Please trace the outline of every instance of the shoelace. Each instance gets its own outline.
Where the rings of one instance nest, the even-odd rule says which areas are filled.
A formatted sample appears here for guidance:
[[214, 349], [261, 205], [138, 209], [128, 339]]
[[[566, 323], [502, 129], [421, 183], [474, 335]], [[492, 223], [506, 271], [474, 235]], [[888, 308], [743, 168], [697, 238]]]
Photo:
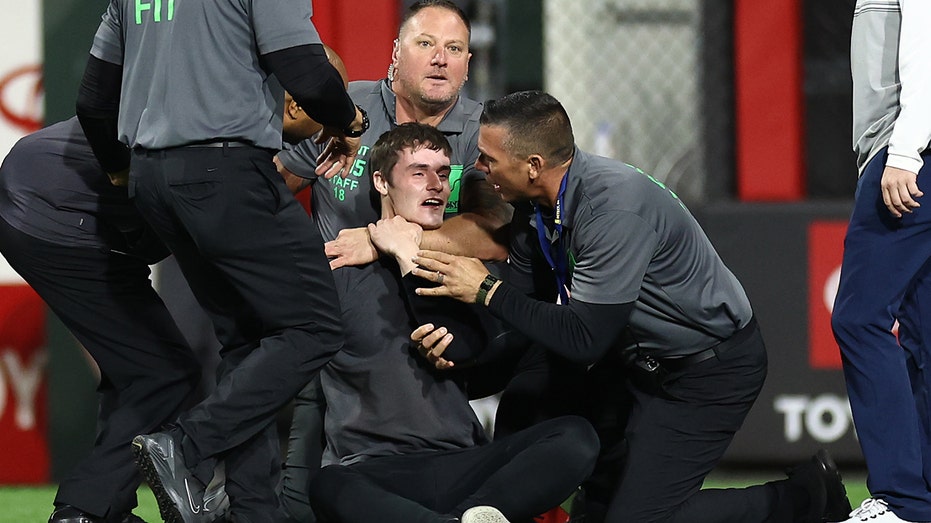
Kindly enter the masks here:
[[859, 507], [849, 514], [852, 517], [857, 517], [861, 518], [861, 521], [867, 521], [868, 518], [878, 516], [884, 514], [888, 509], [887, 503], [883, 500], [870, 498], [863, 501]]

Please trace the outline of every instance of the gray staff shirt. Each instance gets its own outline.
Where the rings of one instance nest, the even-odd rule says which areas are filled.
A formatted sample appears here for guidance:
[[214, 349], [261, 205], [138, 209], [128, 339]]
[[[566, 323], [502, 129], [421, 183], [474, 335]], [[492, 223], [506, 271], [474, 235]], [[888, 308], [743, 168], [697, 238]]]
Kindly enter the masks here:
[[[750, 303], [739, 281], [724, 264], [701, 228], [677, 196], [662, 183], [636, 168], [618, 161], [592, 155], [577, 149], [570, 168], [563, 203], [563, 245], [567, 245], [571, 299], [593, 304], [618, 304], [634, 302], [635, 306], [629, 320], [629, 335], [624, 341], [665, 357], [693, 354], [727, 338], [750, 321], [752, 314]], [[512, 250], [511, 263], [519, 272], [530, 273], [530, 249], [541, 249], [536, 230], [536, 216], [524, 214], [515, 220], [515, 227], [532, 228]], [[557, 237], [553, 231], [547, 230], [547, 240], [555, 243]]]
[[[372, 146], [382, 134], [396, 127], [396, 97], [386, 80], [376, 81], [358, 81], [349, 83], [349, 93], [354, 102], [368, 113], [371, 125], [363, 136], [359, 154], [345, 179], [335, 176], [329, 180], [319, 179], [314, 172], [316, 161], [322, 147], [307, 139], [290, 151], [282, 151], [277, 157], [291, 173], [314, 181], [312, 196], [312, 212], [325, 241], [334, 240], [341, 229], [360, 227], [376, 222], [381, 214], [372, 198], [371, 169], [367, 164]], [[452, 148], [450, 181], [451, 192], [446, 211], [447, 218], [464, 210], [459, 208], [459, 195], [462, 185], [476, 180], [484, 180], [484, 174], [474, 168], [474, 163], [478, 155], [477, 140], [482, 104], [461, 96], [437, 127], [448, 139]]]
[[326, 465], [338, 463], [346, 466], [372, 457], [405, 454], [433, 450], [448, 450], [472, 447], [487, 442], [484, 432], [463, 391], [450, 377], [452, 373], [435, 370], [412, 350], [409, 337], [414, 327], [406, 306], [396, 264], [392, 261], [382, 260], [360, 267], [344, 267], [333, 271], [341, 303], [346, 343], [320, 374], [327, 405], [325, 429], [327, 443], [322, 462]]
[[132, 147], [157, 149], [219, 139], [244, 141], [263, 148], [280, 149], [283, 112], [283, 89], [275, 78], [267, 74], [259, 64], [259, 56], [298, 45], [319, 44], [320, 39], [311, 21], [312, 8], [309, 0], [165, 0], [157, 1], [111, 0], [95, 36], [91, 54], [104, 61], [123, 66], [123, 73], [118, 132], [120, 140]]

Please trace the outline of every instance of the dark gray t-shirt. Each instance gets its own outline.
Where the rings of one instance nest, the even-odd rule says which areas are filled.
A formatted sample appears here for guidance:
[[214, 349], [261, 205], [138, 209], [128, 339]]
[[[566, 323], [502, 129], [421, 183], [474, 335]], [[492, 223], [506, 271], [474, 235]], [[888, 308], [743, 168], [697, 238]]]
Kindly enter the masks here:
[[[562, 220], [564, 241], [568, 240], [569, 281], [572, 299], [594, 304], [636, 303], [629, 320], [630, 336], [624, 340], [665, 357], [690, 354], [706, 348], [730, 336], [751, 320], [752, 309], [742, 286], [719, 257], [702, 229], [676, 195], [657, 180], [630, 165], [586, 153], [577, 149], [568, 173]], [[524, 240], [512, 247], [511, 263], [520, 273], [530, 271], [531, 249], [540, 249], [535, 216], [515, 217], [515, 226], [532, 229], [529, 234], [516, 235]], [[549, 233], [552, 242], [556, 235]]]
[[[372, 146], [383, 133], [397, 127], [395, 95], [385, 80], [350, 82], [349, 93], [354, 102], [369, 114], [370, 127], [363, 136], [359, 154], [345, 179], [336, 176], [329, 180], [319, 179], [314, 172], [317, 157], [322, 148], [311, 140], [305, 140], [292, 150], [279, 153], [278, 158], [285, 167], [296, 175], [313, 180], [312, 211], [325, 241], [334, 240], [341, 229], [360, 227], [377, 221], [381, 215], [371, 198], [371, 169], [367, 164]], [[446, 211], [447, 218], [462, 211], [459, 207], [459, 192], [463, 184], [484, 179], [484, 174], [474, 168], [474, 161], [478, 157], [477, 140], [482, 104], [461, 96], [437, 128], [442, 131], [452, 146], [450, 182], [451, 192]]]
[[321, 372], [321, 381], [327, 404], [325, 423], [327, 446], [323, 458], [323, 465], [338, 463], [347, 465], [378, 456], [406, 454], [423, 451], [467, 448], [486, 442], [484, 432], [463, 391], [446, 373], [435, 370], [422, 358], [412, 352], [409, 336], [414, 328], [403, 297], [397, 265], [385, 259], [362, 267], [344, 267], [333, 271], [341, 303], [346, 339], [344, 347]]
[[101, 168], [84, 136], [76, 117], [39, 130], [19, 140], [4, 159], [0, 171], [0, 216], [14, 228], [33, 237], [55, 244], [68, 246], [120, 248], [125, 244], [120, 232], [142, 228], [142, 220], [127, 197], [127, 188], [113, 186]]
[[102, 60], [123, 66], [122, 92], [119, 119], [119, 139], [131, 147], [157, 149], [216, 139], [239, 140], [278, 150], [282, 145], [283, 90], [276, 79], [267, 75], [259, 64], [260, 55], [300, 45], [321, 43], [311, 20], [312, 8], [309, 0], [162, 0], [158, 2], [111, 0], [94, 39], [91, 54]]

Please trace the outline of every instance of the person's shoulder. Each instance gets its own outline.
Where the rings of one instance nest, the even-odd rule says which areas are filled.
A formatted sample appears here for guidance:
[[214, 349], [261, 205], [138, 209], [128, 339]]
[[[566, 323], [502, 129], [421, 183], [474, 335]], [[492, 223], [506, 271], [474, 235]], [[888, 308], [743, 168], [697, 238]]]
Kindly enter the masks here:
[[347, 91], [354, 103], [370, 112], [374, 106], [383, 105], [381, 96], [382, 90], [381, 81], [363, 80], [349, 82]]
[[604, 210], [611, 209], [624, 210], [632, 205], [639, 206], [652, 184], [646, 174], [636, 167], [622, 161], [587, 153], [577, 149], [570, 170], [570, 184], [576, 187], [581, 197], [589, 201], [588, 207]]
[[470, 122], [478, 122], [483, 110], [483, 103], [461, 95], [457, 101], [457, 105], [466, 120]]
[[381, 81], [365, 80], [355, 80], [348, 83], [348, 91], [351, 96], [359, 95], [363, 95], [380, 92], [380, 87]]

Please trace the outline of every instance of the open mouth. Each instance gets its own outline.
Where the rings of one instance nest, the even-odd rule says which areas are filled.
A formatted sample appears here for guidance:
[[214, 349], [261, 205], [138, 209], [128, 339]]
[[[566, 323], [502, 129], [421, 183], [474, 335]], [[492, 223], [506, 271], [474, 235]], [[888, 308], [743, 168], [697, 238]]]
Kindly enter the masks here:
[[435, 198], [431, 198], [426, 200], [422, 203], [422, 206], [429, 207], [445, 207], [445, 203], [443, 200]]

